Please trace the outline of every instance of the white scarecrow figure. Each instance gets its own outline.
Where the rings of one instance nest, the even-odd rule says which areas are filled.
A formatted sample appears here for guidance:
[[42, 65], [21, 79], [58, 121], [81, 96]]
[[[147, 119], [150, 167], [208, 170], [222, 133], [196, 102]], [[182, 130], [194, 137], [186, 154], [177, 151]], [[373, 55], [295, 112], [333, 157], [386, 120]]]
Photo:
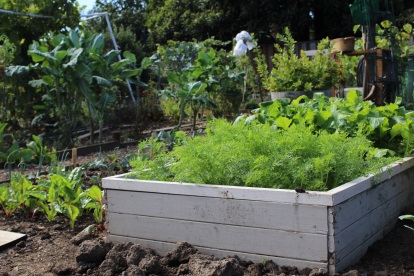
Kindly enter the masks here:
[[248, 32], [244, 31], [242, 31], [236, 35], [236, 44], [233, 52], [233, 56], [237, 56], [245, 54], [247, 52], [247, 48], [249, 50], [252, 50], [257, 44], [256, 42], [252, 41], [252, 37], [251, 36]]

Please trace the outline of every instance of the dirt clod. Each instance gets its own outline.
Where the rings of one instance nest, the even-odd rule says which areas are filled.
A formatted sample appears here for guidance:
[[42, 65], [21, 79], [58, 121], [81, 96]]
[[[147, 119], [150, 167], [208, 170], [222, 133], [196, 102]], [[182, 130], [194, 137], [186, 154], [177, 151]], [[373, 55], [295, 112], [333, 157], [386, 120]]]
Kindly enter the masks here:
[[101, 241], [92, 241], [88, 240], [83, 242], [80, 245], [79, 252], [76, 256], [76, 261], [79, 263], [92, 263], [99, 264], [104, 261], [106, 255], [110, 249], [111, 244]]

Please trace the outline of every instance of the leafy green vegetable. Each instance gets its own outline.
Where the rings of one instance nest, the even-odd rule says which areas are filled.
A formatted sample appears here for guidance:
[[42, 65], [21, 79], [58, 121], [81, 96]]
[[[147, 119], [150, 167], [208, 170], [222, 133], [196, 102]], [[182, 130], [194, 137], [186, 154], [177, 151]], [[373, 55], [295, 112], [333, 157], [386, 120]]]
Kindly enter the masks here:
[[414, 135], [413, 112], [408, 112], [401, 106], [399, 106], [400, 100], [398, 97], [395, 103], [387, 104], [383, 106], [375, 106], [373, 102], [369, 101], [363, 101], [359, 91], [351, 90], [345, 99], [331, 98], [327, 98], [321, 93], [315, 93], [313, 99], [309, 99], [305, 96], [290, 102], [285, 99], [275, 101], [270, 105], [263, 105], [257, 110], [253, 116], [248, 117], [244, 115], [236, 119], [236, 122], [244, 121], [245, 125], [258, 124], [256, 123], [275, 125], [277, 128], [286, 129], [287, 123], [281, 124], [281, 120], [287, 122], [286, 118], [291, 119], [292, 123], [288, 126], [303, 124], [315, 128], [315, 130], [324, 130], [330, 133], [340, 132], [352, 137], [359, 135], [363, 135], [373, 142], [374, 146], [380, 148], [386, 148], [397, 153], [402, 156], [407, 156], [414, 152]]
[[148, 179], [210, 184], [293, 189], [297, 187], [301, 187], [307, 190], [317, 190], [322, 191], [331, 189], [343, 183], [379, 169], [397, 158], [384, 158], [384, 153], [373, 147], [368, 139], [360, 135], [349, 137], [344, 133], [330, 133], [325, 130], [317, 130], [304, 124], [294, 124], [288, 128], [283, 128], [273, 124], [252, 123], [247, 126], [240, 122], [232, 125], [224, 120], [215, 120], [210, 123], [206, 131], [206, 136], [195, 137], [183, 145], [177, 146], [168, 154], [160, 151], [150, 160], [142, 158], [135, 160], [132, 165], [136, 176], [141, 179]]

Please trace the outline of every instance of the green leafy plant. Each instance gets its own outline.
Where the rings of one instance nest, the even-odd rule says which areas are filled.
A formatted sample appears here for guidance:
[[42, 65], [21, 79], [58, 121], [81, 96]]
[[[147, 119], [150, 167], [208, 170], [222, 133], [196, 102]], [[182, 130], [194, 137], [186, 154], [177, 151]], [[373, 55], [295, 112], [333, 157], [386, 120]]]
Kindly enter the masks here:
[[[68, 218], [70, 227], [72, 230], [78, 217], [83, 215], [84, 210], [93, 210], [92, 206], [96, 205], [96, 201], [102, 210], [103, 211], [105, 207], [102, 200], [102, 196], [98, 196], [98, 190], [101, 195], [100, 187], [94, 186], [84, 191], [82, 189], [82, 174], [85, 168], [77, 167], [68, 174], [51, 174], [38, 179], [38, 189], [42, 191], [45, 195], [44, 199], [38, 203], [39, 207], [49, 221], [53, 221], [57, 215], [62, 214]], [[93, 211], [95, 216], [99, 216], [98, 211]]]
[[[98, 120], [101, 141], [105, 113], [117, 100], [117, 88], [125, 79], [133, 78], [141, 73], [145, 68], [135, 68], [136, 59], [134, 55], [126, 51], [122, 53], [123, 59], [119, 60], [122, 52], [115, 50], [104, 53], [104, 36], [100, 34], [91, 34], [86, 31], [80, 32], [72, 30], [67, 34], [58, 34], [41, 41], [34, 41], [30, 46], [28, 53], [34, 63], [28, 66], [11, 66], [7, 74], [12, 77], [17, 77], [32, 72], [38, 73], [41, 77], [29, 83], [38, 90], [44, 92], [42, 99], [45, 105], [41, 110], [48, 110], [47, 114], [41, 113], [32, 122], [36, 123], [45, 117], [56, 123], [57, 129], [55, 134], [58, 138], [59, 146], [63, 147], [73, 144], [73, 130], [87, 115], [93, 133], [94, 120]], [[142, 61], [143, 66], [149, 66], [152, 62], [147, 58]], [[142, 84], [139, 80], [131, 80], [131, 82]], [[83, 106], [88, 110], [86, 114], [80, 111], [86, 110]]]
[[27, 215], [34, 215], [34, 214], [38, 208], [38, 202], [45, 199], [45, 194], [34, 185], [25, 177], [18, 173], [11, 178], [10, 182], [10, 186], [4, 185], [0, 186], [0, 192], [1, 196], [0, 200], [7, 217], [9, 216], [18, 209], [23, 211]]
[[13, 192], [6, 184], [2, 184], [1, 186], [0, 184], [0, 203], [5, 213], [6, 217], [8, 217], [14, 213], [19, 207], [19, 203], [13, 198]]
[[158, 154], [153, 155], [151, 160], [143, 158], [135, 160], [132, 165], [135, 176], [141, 179], [150, 179], [194, 183], [292, 189], [299, 187], [309, 190], [328, 190], [362, 175], [378, 170], [395, 159], [389, 159], [377, 155], [378, 149], [372, 147], [371, 142], [362, 136], [349, 137], [345, 134], [336, 133], [331, 134], [326, 131], [315, 132], [313, 128], [300, 124], [281, 130], [269, 124], [251, 124], [247, 126], [241, 123], [232, 125], [224, 120], [215, 120], [209, 124], [205, 136], [194, 137], [181, 146], [177, 146], [168, 154], [157, 147], [166, 146], [161, 143], [157, 146], [152, 142], [152, 148], [158, 148]]
[[11, 175], [11, 169], [13, 165], [21, 165], [30, 162], [32, 159], [32, 151], [28, 148], [22, 149], [17, 141], [15, 140], [13, 135], [9, 136], [10, 138], [8, 143], [4, 142], [3, 134], [5, 129], [7, 125], [6, 123], [0, 123], [0, 163], [3, 163], [5, 167], [9, 169], [9, 175]]
[[244, 73], [237, 67], [236, 59], [223, 50], [215, 50], [225, 45], [225, 43], [213, 40], [207, 40], [202, 42], [171, 42], [167, 48], [159, 47], [159, 55], [162, 62], [157, 63], [163, 66], [168, 83], [167, 89], [161, 90], [164, 96], [173, 98], [178, 105], [180, 117], [178, 124], [180, 127], [185, 116], [185, 111], [188, 106], [191, 108], [194, 128], [198, 113], [203, 114], [203, 109], [211, 109], [218, 115], [226, 113], [237, 113], [242, 99], [242, 87]]
[[57, 158], [56, 151], [55, 149], [49, 150], [48, 150], [47, 146], [44, 146], [41, 139], [37, 136], [36, 135], [32, 135], [32, 137], [33, 141], [32, 141], [27, 144], [27, 148], [31, 150], [33, 155], [32, 156], [33, 159], [38, 162], [38, 169], [37, 176], [39, 176], [41, 172], [42, 166], [44, 164], [53, 164], [51, 165], [57, 164]]
[[16, 50], [16, 46], [10, 41], [6, 35], [0, 35], [0, 65], [5, 66], [10, 65], [14, 58], [14, 54]]
[[[375, 147], [389, 149], [384, 153], [392, 155], [396, 153], [402, 156], [410, 155], [414, 149], [414, 130], [413, 119], [414, 113], [406, 111], [404, 107], [399, 105], [402, 99], [397, 98], [396, 102], [377, 107], [372, 101], [363, 101], [360, 96], [360, 92], [355, 90], [351, 90], [345, 99], [331, 98], [327, 98], [321, 93], [314, 94], [314, 98], [310, 100], [304, 95], [295, 100], [291, 101], [289, 99], [279, 100], [260, 104], [260, 109], [256, 110], [255, 114], [249, 116], [243, 115], [236, 119], [236, 122], [243, 120], [246, 125], [259, 123], [272, 125], [276, 128], [285, 130], [294, 125], [300, 124], [304, 124], [312, 127], [316, 130], [322, 130], [332, 133], [338, 132], [345, 133], [351, 137], [363, 135], [372, 141]], [[303, 105], [299, 101], [304, 101]]]
[[[170, 97], [166, 98], [165, 97], [160, 100], [160, 102], [161, 108], [164, 115], [171, 118], [174, 122], [178, 123], [180, 118], [180, 110], [179, 105], [176, 99]], [[191, 112], [191, 109], [188, 105], [184, 110], [184, 115], [182, 116], [186, 117], [190, 116]]]
[[103, 227], [102, 223], [103, 223], [105, 212], [105, 205], [103, 201], [104, 193], [100, 188], [96, 186], [93, 186], [79, 196], [82, 198], [86, 198], [87, 199], [82, 202], [82, 207], [88, 210], [92, 210], [93, 211], [93, 215], [96, 222], [101, 228]]
[[334, 60], [329, 58], [329, 50], [325, 53], [324, 51], [329, 43], [328, 39], [324, 39], [319, 43], [316, 55], [311, 60], [302, 50], [299, 56], [295, 54], [295, 48], [296, 42], [293, 38], [289, 29], [285, 27], [285, 33], [277, 35], [277, 39], [282, 43], [283, 47], [277, 43], [275, 45], [276, 52], [272, 58], [273, 67], [269, 70], [267, 64], [263, 55], [259, 53], [258, 57], [255, 59], [258, 65], [258, 69], [264, 88], [271, 92], [294, 91], [307, 91], [330, 88], [338, 83], [340, 79], [340, 71], [339, 64]]
[[170, 156], [166, 154], [165, 147], [166, 149], [166, 143], [158, 141], [155, 137], [144, 141], [140, 142], [138, 148], [140, 149], [136, 158], [131, 160], [131, 166], [133, 169], [133, 174], [136, 174], [138, 178], [150, 179], [169, 180], [171, 177], [171, 173], [169, 169], [170, 164], [174, 161]]

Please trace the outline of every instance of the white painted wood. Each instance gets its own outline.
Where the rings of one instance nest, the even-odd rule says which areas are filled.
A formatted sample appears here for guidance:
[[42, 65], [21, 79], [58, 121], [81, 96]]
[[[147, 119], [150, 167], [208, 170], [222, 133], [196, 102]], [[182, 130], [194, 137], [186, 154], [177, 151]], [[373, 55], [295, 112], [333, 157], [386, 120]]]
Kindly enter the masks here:
[[234, 225], [249, 226], [279, 230], [327, 234], [326, 207], [322, 206], [284, 204], [275, 202], [252, 201], [231, 199], [215, 198], [149, 193], [143, 193], [139, 192], [131, 193], [115, 190], [107, 190], [107, 197], [108, 203], [107, 210], [113, 213], [118, 213], [176, 219]]
[[350, 266], [357, 263], [366, 253], [369, 248], [374, 242], [383, 238], [388, 232], [392, 230], [396, 222], [394, 221], [390, 223], [383, 226], [385, 227], [371, 237], [358, 247], [353, 250], [351, 255], [349, 254], [336, 262], [332, 264], [330, 261], [329, 270], [332, 274], [335, 272], [340, 272], [344, 270]]
[[205, 197], [213, 197], [237, 199], [275, 202], [297, 204], [322, 205], [331, 205], [332, 201], [332, 195], [322, 192], [297, 193], [293, 190], [273, 189], [230, 186], [210, 185], [185, 183], [169, 182], [129, 179], [125, 175], [103, 178], [103, 187], [106, 189], [115, 190], [136, 191], [173, 194], [190, 195]]
[[380, 176], [376, 176], [372, 175], [358, 178], [342, 185], [327, 192], [327, 193], [332, 195], [332, 205], [330, 206], [336, 205], [350, 198], [371, 188], [372, 186], [382, 182], [396, 175], [404, 172], [408, 169], [414, 167], [414, 157], [409, 157], [405, 158], [401, 161], [396, 162], [388, 166], [386, 166], [381, 170], [383, 171]]
[[235, 251], [247, 253], [280, 256], [318, 262], [327, 262], [327, 240], [326, 235], [315, 234], [299, 233], [251, 227], [234, 226], [228, 225], [210, 223], [206, 223], [132, 215], [109, 213], [108, 217], [110, 234], [131, 237], [135, 237], [139, 234], [139, 238], [164, 242], [173, 242], [186, 241], [195, 246], [206, 246], [217, 249]]
[[401, 202], [406, 199], [406, 194], [400, 194], [400, 195], [386, 202], [356, 222], [351, 225], [343, 231], [335, 235], [335, 246], [336, 258], [338, 262], [354, 251], [357, 248], [378, 232], [382, 232], [382, 229], [391, 223], [395, 223], [401, 210]]
[[[256, 262], [261, 262], [271, 260], [279, 266], [295, 266], [299, 269], [308, 268], [323, 268], [327, 269], [327, 263], [321, 262], [316, 262], [286, 258], [265, 255], [255, 254], [250, 254], [241, 252], [224, 250], [220, 250], [212, 248], [206, 247], [194, 246], [199, 252], [204, 254], [211, 255], [217, 258], [223, 258], [236, 255], [242, 260], [248, 260]], [[120, 236], [110, 234], [108, 237], [111, 241], [118, 242], [130, 242], [144, 246], [155, 250], [157, 254], [164, 255], [168, 252], [172, 251], [175, 247], [175, 243], [163, 242]]]
[[26, 238], [26, 234], [19, 233], [6, 231], [0, 230], [0, 249], [9, 245], [25, 238]]
[[[404, 177], [401, 175], [397, 175], [390, 179], [385, 181], [380, 185], [371, 188], [334, 207], [335, 224], [334, 231], [337, 233], [343, 230], [351, 224], [365, 216], [371, 212], [376, 208], [401, 193], [409, 193], [411, 185], [410, 181], [404, 181], [408, 175]], [[414, 178], [414, 170], [410, 174]]]

